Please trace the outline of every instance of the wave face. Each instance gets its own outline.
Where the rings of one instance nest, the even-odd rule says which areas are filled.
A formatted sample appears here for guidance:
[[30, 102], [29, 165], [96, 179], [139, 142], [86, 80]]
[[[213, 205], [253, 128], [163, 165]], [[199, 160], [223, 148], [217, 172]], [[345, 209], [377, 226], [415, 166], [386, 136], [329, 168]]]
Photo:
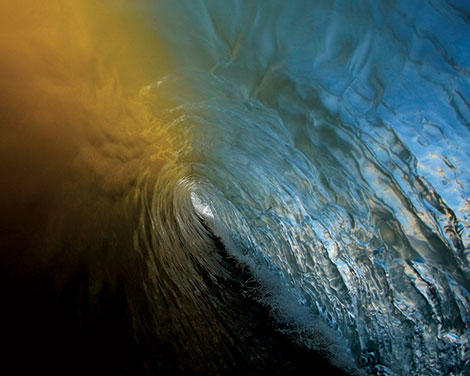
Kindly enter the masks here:
[[[21, 281], [24, 311], [48, 302], [55, 308], [41, 313], [48, 324], [61, 317], [60, 329], [77, 320], [80, 330], [99, 333], [100, 342], [123, 326], [128, 328], [125, 341], [147, 346], [144, 354], [133, 355], [148, 369], [150, 363], [169, 374], [168, 361], [178, 362], [180, 370], [216, 374], [241, 364], [249, 357], [265, 372], [270, 354], [255, 323], [260, 320], [246, 305], [263, 306], [277, 331], [302, 347], [319, 351], [348, 373], [387, 375], [467, 375], [470, 371], [470, 174], [470, 7], [464, 0], [370, 1], [295, 0], [211, 1], [181, 0], [125, 3], [106, 25], [107, 35], [85, 9], [78, 24], [55, 26], [54, 32], [69, 27], [73, 48], [33, 32], [20, 33], [18, 44], [31, 47], [31, 35], [49, 42], [28, 55], [25, 65], [1, 63], [8, 75], [1, 79], [3, 122], [20, 128], [3, 128], [2, 155], [5, 165], [2, 208], [11, 215], [1, 221], [10, 251], [1, 258], [6, 281]], [[5, 39], [0, 46], [12, 62], [24, 54]], [[126, 49], [113, 40], [113, 32], [127, 35]], [[121, 311], [126, 313], [109, 324], [107, 317]], [[158, 56], [153, 56], [154, 42], [150, 35], [158, 39]], [[113, 5], [103, 2], [99, 15]], [[24, 133], [32, 127], [34, 141]], [[89, 42], [104, 34], [100, 43]], [[19, 293], [9, 293], [14, 303]]]
[[164, 8], [164, 27], [171, 30], [171, 41], [183, 49], [176, 51], [195, 86], [206, 98], [189, 111], [194, 137], [194, 159], [190, 163], [195, 181], [201, 215], [213, 217], [241, 254], [278, 272], [284, 284], [295, 291], [299, 303], [323, 319], [337, 332], [359, 367], [367, 373], [419, 375], [467, 374], [469, 369], [469, 246], [470, 182], [467, 168], [470, 158], [470, 56], [469, 7], [465, 2], [423, 1], [417, 2], [389, 1], [311, 1], [199, 2], [180, 2], [181, 9]]

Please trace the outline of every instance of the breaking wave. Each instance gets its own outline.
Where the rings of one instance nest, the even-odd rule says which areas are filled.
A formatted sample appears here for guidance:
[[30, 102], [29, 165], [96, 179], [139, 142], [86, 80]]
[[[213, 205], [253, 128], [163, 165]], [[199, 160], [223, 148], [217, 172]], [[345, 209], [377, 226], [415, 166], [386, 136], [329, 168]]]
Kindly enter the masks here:
[[[345, 373], [388, 375], [464, 375], [470, 372], [469, 322], [470, 314], [470, 174], [470, 9], [464, 1], [261, 1], [179, 1], [122, 3], [113, 16], [90, 16], [91, 2], [75, 25], [56, 24], [51, 30], [71, 28], [62, 38], [72, 38], [73, 46], [32, 29], [19, 34], [17, 43], [1, 40], [6, 59], [2, 84], [4, 182], [2, 200], [5, 250], [1, 263], [6, 285], [18, 285], [5, 293], [12, 308], [6, 316], [20, 323], [9, 333], [23, 345], [24, 338], [47, 336], [51, 327], [58, 328], [54, 338], [66, 341], [62, 328], [88, 346], [83, 356], [96, 357], [100, 347], [114, 343], [107, 359], [122, 371], [138, 363], [140, 372], [233, 374], [243, 370], [249, 374], [297, 372], [326, 359]], [[24, 326], [25, 311], [38, 310], [37, 319]], [[33, 39], [43, 44], [28, 44], [31, 54], [15, 48]], [[24, 31], [31, 23], [27, 17], [12, 25]], [[58, 7], [57, 14], [75, 20], [79, 17]], [[104, 1], [100, 9], [106, 14], [112, 6]]]

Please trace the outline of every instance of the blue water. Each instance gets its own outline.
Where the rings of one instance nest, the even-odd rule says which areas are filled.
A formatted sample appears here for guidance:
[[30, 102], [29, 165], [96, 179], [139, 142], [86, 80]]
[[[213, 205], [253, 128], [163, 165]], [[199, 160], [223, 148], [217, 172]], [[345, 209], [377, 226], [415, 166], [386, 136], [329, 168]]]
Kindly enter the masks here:
[[[296, 322], [290, 335], [312, 347], [327, 347], [333, 362], [366, 374], [407, 375], [464, 375], [470, 373], [470, 262], [470, 3], [466, 1], [334, 1], [330, 0], [214, 1], [159, 1], [147, 8], [148, 23], [174, 47], [170, 52], [177, 64], [167, 77], [157, 77], [149, 91], [174, 87], [180, 78], [191, 83], [192, 94], [179, 92], [178, 102], [185, 115], [171, 126], [192, 138], [192, 151], [183, 161], [188, 167], [194, 205], [237, 258], [249, 263], [260, 280], [271, 274], [264, 296], [277, 320]], [[325, 338], [315, 342], [319, 331]]]
[[470, 375], [470, 0], [196, 0], [0, 1], [0, 71], [0, 326], [2, 349], [0, 368], [6, 374], [87, 374], [91, 372], [121, 375], [296, 375], [328, 367], [327, 374], [398, 375]]

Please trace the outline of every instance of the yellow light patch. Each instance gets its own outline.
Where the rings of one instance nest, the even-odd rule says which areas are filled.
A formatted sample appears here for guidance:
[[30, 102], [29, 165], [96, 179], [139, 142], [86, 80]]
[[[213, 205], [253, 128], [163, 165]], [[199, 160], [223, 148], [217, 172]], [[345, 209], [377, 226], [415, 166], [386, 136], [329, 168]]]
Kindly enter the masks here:
[[174, 164], [180, 143], [176, 146], [174, 138], [154, 115], [155, 109], [168, 106], [169, 93], [152, 92], [152, 109], [142, 102], [142, 89], [159, 80], [171, 70], [164, 48], [138, 9], [137, 2], [82, 0], [78, 1], [60, 0], [5, 0], [0, 3], [0, 116], [0, 209], [9, 215], [3, 216], [0, 225], [5, 231], [7, 242], [23, 250], [28, 246], [23, 243], [33, 234], [58, 233], [57, 224], [68, 225], [66, 219], [76, 216], [83, 238], [94, 239], [104, 226], [109, 226], [125, 199], [131, 196], [142, 174], [155, 178], [164, 164]]

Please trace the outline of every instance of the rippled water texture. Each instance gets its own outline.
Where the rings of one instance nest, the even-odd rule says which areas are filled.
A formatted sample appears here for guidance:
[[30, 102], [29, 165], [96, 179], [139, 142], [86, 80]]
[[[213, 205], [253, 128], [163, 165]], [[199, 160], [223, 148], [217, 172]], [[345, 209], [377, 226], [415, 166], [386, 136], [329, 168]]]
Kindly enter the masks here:
[[[240, 364], [239, 356], [268, 360], [261, 338], [244, 308], [234, 309], [234, 301], [264, 306], [275, 330], [304, 348], [319, 350], [335, 365], [351, 373], [386, 375], [465, 375], [470, 373], [470, 2], [461, 0], [378, 1], [290, 0], [252, 1], [140, 0], [132, 3], [103, 1], [68, 5], [64, 2], [4, 2], [0, 30], [1, 107], [2, 235], [7, 246], [0, 259], [6, 284], [15, 281], [34, 306], [44, 296], [59, 307], [72, 307], [72, 321], [98, 316], [100, 325], [111, 315], [99, 303], [121, 299], [129, 334], [137, 343], [169, 344], [182, 368], [201, 360], [200, 372], [225, 373], [227, 364]], [[256, 280], [253, 286], [241, 279], [239, 267]], [[163, 354], [154, 362], [163, 370], [167, 355]], [[213, 353], [227, 363], [213, 367]]]

